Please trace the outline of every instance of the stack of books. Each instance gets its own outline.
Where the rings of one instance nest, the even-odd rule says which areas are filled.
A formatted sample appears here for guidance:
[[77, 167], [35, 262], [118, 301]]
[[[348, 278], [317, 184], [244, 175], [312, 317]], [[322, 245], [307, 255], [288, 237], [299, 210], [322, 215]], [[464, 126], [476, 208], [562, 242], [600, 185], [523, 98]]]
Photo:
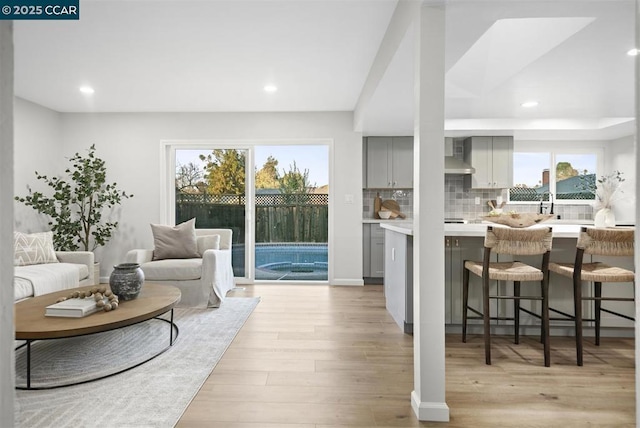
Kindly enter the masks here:
[[[80, 299], [82, 298], [72, 298], [50, 305], [46, 307], [45, 316], [60, 317], [70, 317], [77, 318], [86, 316], [96, 312], [101, 309], [98, 306], [93, 296]], [[105, 303], [109, 300], [105, 299]]]

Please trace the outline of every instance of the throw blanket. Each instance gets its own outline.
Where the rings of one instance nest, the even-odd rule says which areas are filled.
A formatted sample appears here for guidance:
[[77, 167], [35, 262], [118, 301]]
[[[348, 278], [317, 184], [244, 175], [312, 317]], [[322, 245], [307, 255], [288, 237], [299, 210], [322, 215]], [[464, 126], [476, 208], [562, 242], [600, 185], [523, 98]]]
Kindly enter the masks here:
[[79, 275], [77, 265], [66, 263], [50, 263], [48, 264], [43, 264], [15, 267], [14, 272], [14, 282], [21, 281], [27, 281], [31, 283], [33, 287], [33, 296], [37, 296], [66, 289], [77, 287], [79, 284]]

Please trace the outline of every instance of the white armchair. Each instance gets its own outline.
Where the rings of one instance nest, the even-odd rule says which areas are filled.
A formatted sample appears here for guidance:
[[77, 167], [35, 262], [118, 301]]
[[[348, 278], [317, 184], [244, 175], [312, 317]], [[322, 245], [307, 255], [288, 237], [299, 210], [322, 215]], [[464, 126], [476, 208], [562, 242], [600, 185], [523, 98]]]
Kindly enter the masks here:
[[[224, 299], [228, 291], [234, 287], [234, 277], [231, 259], [232, 233], [231, 229], [195, 229], [198, 251], [202, 258], [153, 260], [153, 250], [143, 249], [135, 249], [128, 252], [125, 261], [139, 264], [145, 276], [145, 281], [173, 285], [179, 288], [182, 293], [180, 306], [193, 307], [218, 307]], [[217, 239], [215, 235], [219, 236], [219, 246]]]

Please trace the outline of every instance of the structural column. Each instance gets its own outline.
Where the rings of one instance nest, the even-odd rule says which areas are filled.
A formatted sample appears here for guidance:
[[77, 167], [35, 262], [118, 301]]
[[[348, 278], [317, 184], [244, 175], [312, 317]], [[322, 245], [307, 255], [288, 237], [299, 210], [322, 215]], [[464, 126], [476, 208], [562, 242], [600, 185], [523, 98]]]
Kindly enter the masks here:
[[0, 427], [14, 427], [14, 344], [13, 287], [9, 285], [13, 283], [13, 181], [13, 104], [14, 100], [13, 21], [0, 21], [0, 286], [0, 333]]
[[449, 409], [445, 401], [445, 316], [444, 249], [444, 94], [445, 12], [443, 2], [429, 2], [422, 5], [419, 15], [414, 22], [415, 49], [414, 56], [414, 116], [415, 122], [414, 137], [414, 390], [411, 397], [412, 407], [419, 420], [432, 421], [449, 421]]
[[[640, 210], [638, 207], [638, 201], [640, 201], [640, 149], [639, 145], [640, 137], [640, 55], [635, 56], [635, 121], [636, 125], [635, 142], [635, 150], [636, 160], [635, 164], [636, 190], [635, 201], [636, 199], [635, 220], [636, 227], [635, 236], [636, 245], [634, 258], [636, 269], [635, 288], [636, 286], [635, 295], [640, 297], [640, 273], [638, 269], [640, 265], [640, 252], [638, 246], [638, 242], [640, 242], [640, 229], [637, 227], [640, 223]], [[635, 18], [635, 48], [640, 50], [640, 0], [636, 0]], [[636, 370], [636, 426], [640, 426], [640, 370]], [[635, 308], [635, 335], [636, 339], [640, 337], [640, 301], [636, 296]], [[640, 360], [640, 340], [635, 340], [635, 358], [637, 368]]]

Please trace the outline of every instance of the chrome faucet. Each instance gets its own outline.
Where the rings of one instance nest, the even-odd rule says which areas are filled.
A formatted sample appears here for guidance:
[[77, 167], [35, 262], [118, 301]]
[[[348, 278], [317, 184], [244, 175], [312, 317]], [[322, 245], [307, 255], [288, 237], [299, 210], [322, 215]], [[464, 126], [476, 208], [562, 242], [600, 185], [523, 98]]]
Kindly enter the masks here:
[[[552, 192], [546, 191], [548, 192], [543, 192], [540, 197], [540, 200], [539, 213], [542, 214], [546, 211], [546, 208], [550, 208], [549, 210], [549, 214], [554, 214], [554, 196]], [[544, 206], [544, 197], [545, 195], [549, 195], [549, 200], [550, 204], [549, 207]]]

